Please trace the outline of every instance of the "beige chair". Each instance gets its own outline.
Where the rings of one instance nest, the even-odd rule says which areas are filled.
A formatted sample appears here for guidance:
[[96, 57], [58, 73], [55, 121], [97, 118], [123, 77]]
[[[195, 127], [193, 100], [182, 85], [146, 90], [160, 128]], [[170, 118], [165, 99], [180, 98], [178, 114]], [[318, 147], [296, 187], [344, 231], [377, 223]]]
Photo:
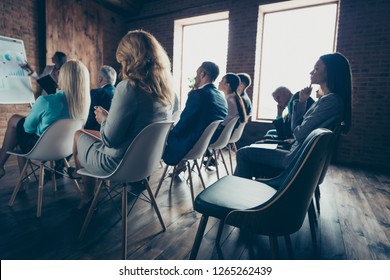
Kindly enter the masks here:
[[[115, 191], [118, 186], [121, 187], [122, 197], [122, 258], [126, 260], [127, 254], [127, 223], [128, 207], [127, 199], [128, 191], [127, 186], [142, 180], [143, 185], [148, 193], [150, 202], [153, 206], [163, 230], [166, 230], [165, 225], [154, 196], [152, 192], [147, 179], [157, 168], [165, 147], [168, 134], [173, 124], [173, 121], [163, 121], [150, 124], [142, 130], [132, 142], [128, 148], [123, 158], [117, 167], [115, 171], [109, 173], [103, 172], [98, 174], [90, 172], [84, 168], [77, 171], [77, 174], [98, 178], [99, 180], [94, 196], [93, 200], [89, 209], [80, 233], [79, 239], [83, 238], [91, 219], [99, 197], [102, 187]], [[141, 193], [134, 194], [137, 198]], [[109, 187], [107, 184], [108, 180], [110, 183]]]
[[205, 167], [207, 169], [212, 158], [214, 158], [217, 175], [218, 180], [221, 177], [219, 176], [218, 161], [219, 157], [221, 157], [222, 162], [225, 168], [227, 175], [229, 175], [228, 168], [227, 168], [225, 160], [223, 156], [222, 149], [226, 147], [231, 137], [236, 124], [239, 119], [239, 115], [229, 121], [224, 128], [218, 138], [215, 142], [209, 145], [208, 149], [212, 149], [212, 156], [209, 157]]
[[[195, 144], [193, 148], [184, 156], [182, 160], [186, 160], [187, 169], [189, 174], [189, 178], [191, 193], [192, 202], [194, 205], [194, 195], [192, 175], [192, 171], [194, 166], [196, 168], [204, 190], [205, 189], [205, 185], [202, 177], [200, 167], [197, 160], [202, 158], [205, 152], [209, 145], [211, 138], [219, 125], [223, 120], [216, 120], [209, 125], [204, 131], [201, 136]], [[155, 193], [155, 197], [157, 197], [163, 181], [164, 181], [169, 165], [167, 165], [162, 175], [158, 186]], [[173, 184], [173, 179], [176, 174], [176, 166], [174, 166], [173, 174], [171, 180], [170, 185], [170, 189]], [[193, 160], [193, 168], [191, 165], [190, 160]]]
[[[27, 160], [23, 168], [9, 202], [9, 206], [12, 206], [19, 191], [22, 182], [25, 176], [28, 166], [32, 164], [33, 161], [39, 161], [39, 179], [38, 194], [37, 213], [37, 217], [41, 217], [42, 202], [44, 179], [44, 169], [48, 168], [52, 170], [52, 162], [58, 160], [64, 160], [67, 167], [69, 167], [69, 162], [65, 159], [72, 154], [74, 134], [77, 130], [81, 129], [83, 124], [82, 120], [67, 119], [63, 119], [54, 123], [48, 127], [38, 140], [34, 147], [27, 153], [7, 152], [9, 154], [21, 157], [25, 157]], [[56, 186], [55, 173], [53, 172], [52, 178], [54, 190], [56, 191]], [[80, 192], [80, 188], [76, 179], [74, 181], [77, 191]], [[50, 163], [51, 168], [44, 164]]]

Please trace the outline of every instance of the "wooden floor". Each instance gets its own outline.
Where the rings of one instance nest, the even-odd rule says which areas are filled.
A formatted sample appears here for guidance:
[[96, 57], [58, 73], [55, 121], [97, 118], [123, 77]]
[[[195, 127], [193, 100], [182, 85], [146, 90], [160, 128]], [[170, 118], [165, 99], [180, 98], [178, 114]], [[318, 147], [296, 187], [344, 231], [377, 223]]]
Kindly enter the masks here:
[[[6, 166], [7, 174], [0, 181], [0, 259], [52, 259], [56, 260], [71, 259], [121, 259], [121, 224], [117, 209], [112, 203], [104, 204], [95, 212], [85, 237], [82, 241], [77, 239], [86, 213], [74, 210], [80, 200], [69, 178], [57, 180], [59, 187], [57, 192], [53, 191], [51, 181], [45, 185], [41, 219], [36, 217], [37, 184], [33, 179], [27, 191], [19, 193], [12, 208], [8, 206], [8, 200], [12, 192], [18, 173], [15, 159], [11, 158]], [[319, 218], [318, 243], [315, 248], [312, 243], [307, 218], [300, 231], [292, 235], [292, 243], [296, 259], [314, 260], [325, 259], [354, 259], [365, 260], [390, 259], [390, 177], [379, 171], [331, 165], [324, 183], [321, 187], [321, 212]], [[169, 179], [165, 180], [157, 200], [163, 217], [168, 229], [163, 232], [151, 206], [143, 201], [138, 200], [128, 219], [128, 259], [163, 260], [175, 260], [188, 259], [200, 218], [200, 214], [193, 211], [189, 188], [185, 181], [186, 175], [175, 180], [175, 185], [169, 190]], [[222, 248], [225, 259], [270, 259], [268, 239], [262, 236], [254, 236], [232, 227], [224, 229]], [[214, 241], [218, 225], [215, 219], [210, 218], [197, 259], [217, 259]], [[209, 185], [216, 180], [215, 172], [203, 171], [204, 177]], [[163, 168], [160, 168], [150, 179], [154, 191]], [[283, 238], [279, 241], [282, 260], [288, 258]], [[201, 190], [199, 179], [195, 178], [195, 189], [197, 193]], [[120, 212], [120, 197], [117, 201]]]

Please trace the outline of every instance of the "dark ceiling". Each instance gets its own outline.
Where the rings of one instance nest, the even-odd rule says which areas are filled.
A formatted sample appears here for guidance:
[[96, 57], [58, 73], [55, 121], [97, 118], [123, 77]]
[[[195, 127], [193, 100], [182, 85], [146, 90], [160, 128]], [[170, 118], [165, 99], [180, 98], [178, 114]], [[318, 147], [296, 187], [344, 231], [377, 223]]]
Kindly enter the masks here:
[[137, 16], [141, 10], [144, 4], [148, 3], [149, 2], [156, 1], [154, 0], [94, 0], [98, 3], [104, 7], [121, 15], [127, 17]]

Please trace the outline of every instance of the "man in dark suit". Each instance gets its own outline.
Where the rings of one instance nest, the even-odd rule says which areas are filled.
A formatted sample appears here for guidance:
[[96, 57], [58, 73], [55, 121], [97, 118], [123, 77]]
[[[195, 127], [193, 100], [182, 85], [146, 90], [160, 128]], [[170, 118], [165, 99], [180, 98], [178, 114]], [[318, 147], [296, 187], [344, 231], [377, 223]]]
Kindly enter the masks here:
[[106, 110], [109, 111], [111, 104], [112, 99], [115, 91], [115, 85], [114, 87], [116, 81], [117, 75], [116, 71], [110, 66], [105, 65], [101, 67], [98, 76], [98, 88], [92, 89], [90, 93], [91, 97], [91, 103], [88, 118], [84, 128], [90, 130], [95, 130], [100, 131], [100, 124], [96, 121], [94, 112], [96, 106], [102, 107]]
[[[265, 139], [285, 140], [288, 139], [293, 138], [291, 127], [291, 113], [294, 100], [299, 100], [299, 91], [293, 95], [289, 89], [285, 87], [278, 87], [272, 94], [273, 98], [277, 103], [277, 116], [273, 123], [276, 129], [272, 129], [267, 132], [264, 138]], [[314, 102], [314, 98], [313, 100], [310, 96], [307, 102], [305, 112], [307, 111]]]
[[[185, 107], [176, 126], [172, 129], [168, 137], [167, 144], [163, 157], [166, 164], [171, 165], [177, 165], [193, 146], [200, 137], [207, 126], [217, 120], [224, 120], [227, 115], [227, 103], [225, 97], [221, 94], [213, 83], [219, 75], [219, 68], [214, 62], [204, 62], [197, 70], [194, 89], [189, 92]], [[177, 171], [181, 171], [181, 167], [186, 167], [182, 161], [177, 167]]]

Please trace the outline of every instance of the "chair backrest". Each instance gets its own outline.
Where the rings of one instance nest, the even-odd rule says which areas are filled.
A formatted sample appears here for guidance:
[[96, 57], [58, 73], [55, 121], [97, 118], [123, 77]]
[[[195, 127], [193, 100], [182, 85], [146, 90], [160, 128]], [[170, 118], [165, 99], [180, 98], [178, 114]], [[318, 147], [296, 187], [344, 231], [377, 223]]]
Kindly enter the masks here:
[[328, 154], [328, 157], [324, 165], [324, 167], [319, 180], [318, 185], [322, 184], [328, 169], [330, 162], [331, 162], [337, 146], [337, 144], [339, 140], [345, 124], [341, 123], [340, 124], [335, 127], [336, 128], [331, 129], [334, 133], [333, 139], [330, 145], [331, 148]]
[[83, 120], [67, 119], [59, 120], [52, 124], [46, 129], [32, 149], [28, 153], [24, 155], [27, 158], [42, 161], [50, 161], [59, 160], [64, 158], [72, 154], [73, 150], [74, 133], [78, 130], [82, 128], [83, 124]]
[[241, 122], [239, 125], [233, 132], [228, 143], [236, 143], [241, 137], [243, 133], [245, 127], [248, 122]]
[[274, 236], [292, 234], [301, 228], [320, 176], [328, 154], [329, 144], [332, 140], [333, 133], [329, 130], [325, 129], [315, 129], [307, 138], [303, 144], [305, 146], [294, 165], [289, 169], [284, 171], [286, 174], [284, 182], [280, 185], [278, 190], [273, 197], [266, 202], [252, 209], [240, 211], [234, 211], [230, 212], [226, 219], [226, 223], [235, 226], [243, 228], [247, 228], [255, 233]]
[[172, 115], [172, 120], [174, 123], [175, 125], [180, 119], [180, 115], [181, 117], [182, 110], [179, 110], [175, 111]]
[[236, 117], [231, 119], [226, 125], [222, 131], [220, 135], [217, 140], [213, 143], [209, 145], [209, 148], [214, 149], [221, 149], [225, 147], [228, 143], [230, 139], [234, 128], [239, 118], [239, 116]]
[[166, 144], [168, 134], [173, 124], [173, 121], [162, 121], [153, 123], [145, 127], [136, 137], [129, 146], [123, 158], [114, 172], [107, 176], [110, 180], [120, 182], [136, 182], [144, 179], [151, 175], [158, 167]]
[[216, 120], [207, 126], [201, 136], [190, 151], [189, 151], [183, 159], [187, 160], [198, 159], [202, 157], [209, 145], [209, 143], [214, 133], [219, 125], [219, 124], [223, 122], [223, 120]]

